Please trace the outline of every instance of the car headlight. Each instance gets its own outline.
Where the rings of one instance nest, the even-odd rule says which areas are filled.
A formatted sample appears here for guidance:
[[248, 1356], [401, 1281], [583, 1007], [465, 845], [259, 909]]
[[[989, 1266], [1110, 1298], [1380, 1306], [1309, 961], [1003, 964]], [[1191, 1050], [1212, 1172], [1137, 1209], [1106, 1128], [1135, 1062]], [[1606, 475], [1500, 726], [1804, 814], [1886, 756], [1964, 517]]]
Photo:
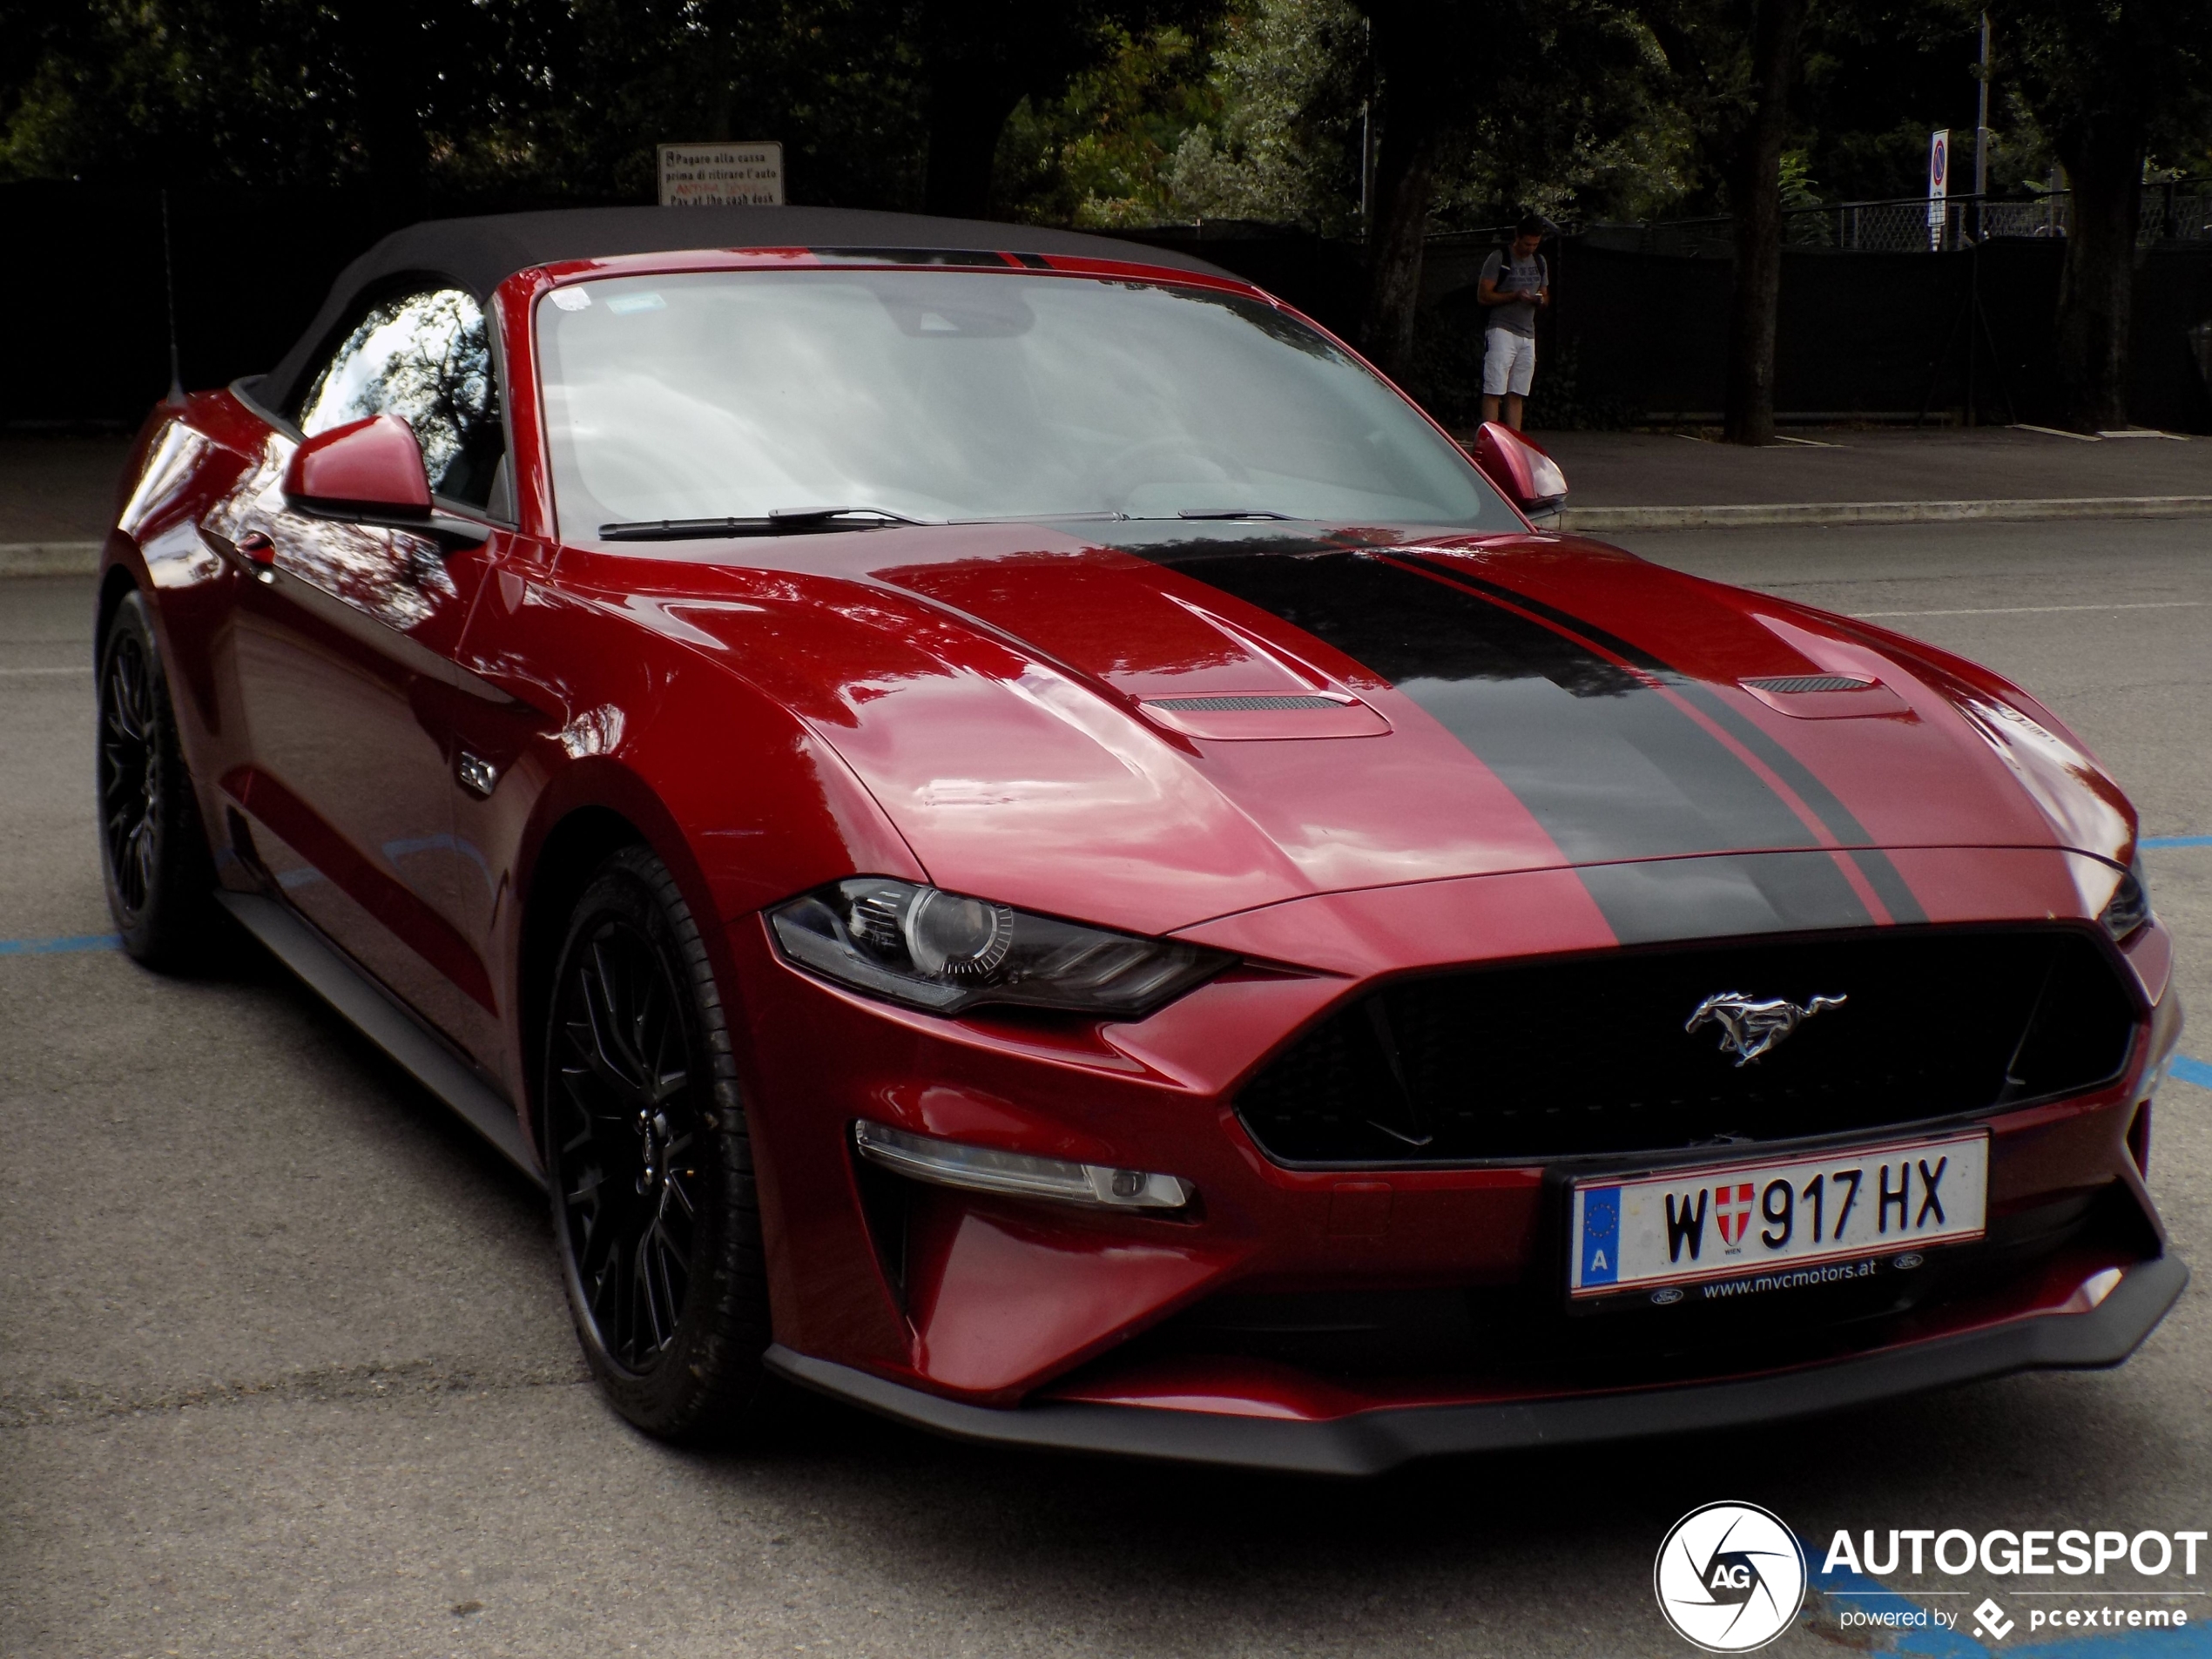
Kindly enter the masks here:
[[1140, 1017], [1220, 971], [1232, 958], [1180, 941], [1145, 938], [1059, 921], [988, 900], [889, 878], [861, 877], [842, 880], [778, 907], [768, 914], [777, 942], [791, 961], [855, 989], [936, 1013], [951, 1015], [981, 1004], [1024, 1005], [1127, 1018]]
[[2129, 867], [2098, 920], [2114, 941], [2124, 941], [2150, 920], [2152, 913], [2146, 881], [2139, 859]]

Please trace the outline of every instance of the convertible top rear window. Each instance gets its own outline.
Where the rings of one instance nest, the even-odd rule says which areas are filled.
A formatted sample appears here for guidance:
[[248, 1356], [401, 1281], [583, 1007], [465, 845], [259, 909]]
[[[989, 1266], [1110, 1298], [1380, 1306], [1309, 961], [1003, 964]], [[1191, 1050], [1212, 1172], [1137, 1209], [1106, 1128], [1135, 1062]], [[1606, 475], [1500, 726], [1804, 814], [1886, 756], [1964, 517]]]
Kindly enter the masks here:
[[600, 280], [557, 290], [539, 303], [536, 326], [562, 534], [588, 539], [604, 525], [722, 519], [767, 522], [832, 506], [925, 523], [1055, 516], [1268, 516], [1360, 525], [1405, 523], [1506, 530], [1518, 521], [1461, 454], [1379, 379], [1312, 330], [1260, 300], [1194, 286], [990, 271], [909, 268], [705, 273]]

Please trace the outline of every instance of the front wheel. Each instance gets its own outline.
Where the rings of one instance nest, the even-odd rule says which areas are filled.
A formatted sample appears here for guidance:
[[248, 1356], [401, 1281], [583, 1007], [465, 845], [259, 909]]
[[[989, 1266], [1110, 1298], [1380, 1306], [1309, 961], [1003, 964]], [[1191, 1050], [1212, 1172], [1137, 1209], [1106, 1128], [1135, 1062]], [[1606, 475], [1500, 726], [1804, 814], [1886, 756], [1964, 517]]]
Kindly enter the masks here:
[[649, 850], [631, 846], [612, 855], [597, 873], [574, 909], [556, 969], [543, 1076], [544, 1161], [569, 1300], [586, 1359], [612, 1406], [641, 1430], [671, 1440], [732, 1433], [752, 1426], [768, 1386], [762, 1359], [771, 1337], [759, 1221], [748, 1136], [724, 1012], [701, 935], [671, 876]]
[[182, 754], [167, 679], [145, 599], [134, 590], [121, 600], [107, 626], [99, 651], [96, 785], [104, 879], [108, 904], [125, 950], [147, 966], [172, 970], [198, 965], [207, 958], [218, 933], [212, 869], [198, 800]]

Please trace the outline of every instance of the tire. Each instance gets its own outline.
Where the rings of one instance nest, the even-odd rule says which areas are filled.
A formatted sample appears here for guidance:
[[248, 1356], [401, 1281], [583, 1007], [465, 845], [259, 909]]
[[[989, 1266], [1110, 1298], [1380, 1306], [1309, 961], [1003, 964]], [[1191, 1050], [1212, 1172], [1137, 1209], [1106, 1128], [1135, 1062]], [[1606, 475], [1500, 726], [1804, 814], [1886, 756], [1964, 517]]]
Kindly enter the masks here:
[[643, 846], [617, 851], [597, 872], [573, 910], [555, 972], [543, 1074], [544, 1156], [555, 1234], [571, 1311], [587, 1362], [614, 1409], [646, 1433], [671, 1440], [741, 1437], [763, 1421], [770, 1385], [762, 1359], [772, 1338], [763, 1248], [748, 1136], [725, 1014], [699, 930], [665, 866]]
[[206, 965], [217, 954], [222, 936], [213, 898], [214, 876], [199, 801], [183, 757], [165, 671], [145, 597], [134, 590], [119, 603], [107, 627], [99, 651], [96, 783], [103, 873], [108, 905], [125, 952], [149, 967], [175, 972]]

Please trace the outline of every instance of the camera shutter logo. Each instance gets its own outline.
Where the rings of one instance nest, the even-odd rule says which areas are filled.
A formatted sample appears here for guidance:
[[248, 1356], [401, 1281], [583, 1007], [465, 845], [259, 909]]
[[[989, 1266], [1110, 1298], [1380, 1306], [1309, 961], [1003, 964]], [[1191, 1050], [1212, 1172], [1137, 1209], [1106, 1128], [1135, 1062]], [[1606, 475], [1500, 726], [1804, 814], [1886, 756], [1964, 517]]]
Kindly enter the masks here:
[[1796, 1536], [1776, 1515], [1755, 1505], [1717, 1501], [1694, 1510], [1676, 1523], [1661, 1544], [1655, 1566], [1654, 1589], [1663, 1617], [1679, 1635], [1700, 1649], [1715, 1653], [1746, 1653], [1768, 1645], [1793, 1622], [1804, 1602], [1807, 1582], [1806, 1561]]

